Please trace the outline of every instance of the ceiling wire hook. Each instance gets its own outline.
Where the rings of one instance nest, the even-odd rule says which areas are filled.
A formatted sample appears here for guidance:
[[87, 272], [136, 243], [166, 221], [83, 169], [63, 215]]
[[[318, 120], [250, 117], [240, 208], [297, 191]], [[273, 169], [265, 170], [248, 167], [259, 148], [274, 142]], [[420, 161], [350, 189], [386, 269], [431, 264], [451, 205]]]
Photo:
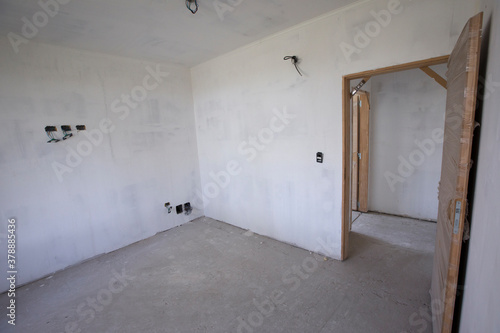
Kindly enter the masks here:
[[285, 55], [284, 60], [291, 60], [292, 63], [295, 67], [297, 71], [300, 75], [301, 76], [303, 76], [298, 67], [299, 59], [297, 56], [286, 56]]

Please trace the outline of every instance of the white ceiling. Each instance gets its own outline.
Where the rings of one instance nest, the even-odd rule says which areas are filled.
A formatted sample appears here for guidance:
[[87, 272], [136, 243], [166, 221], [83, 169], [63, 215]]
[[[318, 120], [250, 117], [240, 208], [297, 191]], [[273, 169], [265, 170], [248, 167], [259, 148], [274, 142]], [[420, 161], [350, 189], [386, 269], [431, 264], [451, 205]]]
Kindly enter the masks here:
[[[312, 18], [355, 2], [354, 0], [198, 0], [200, 8], [197, 14], [193, 15], [186, 9], [184, 0], [71, 0], [68, 4], [60, 5], [59, 11], [54, 17], [50, 17], [46, 26], [42, 27], [34, 39], [40, 42], [99, 52], [155, 61], [164, 61], [191, 66], [204, 62], [215, 57]], [[24, 16], [33, 22], [33, 15], [42, 10], [37, 0], [0, 0], [0, 31], [4, 36], [11, 31], [21, 36]], [[215, 8], [215, 4], [225, 4], [228, 10], [219, 16]], [[51, 2], [56, 0], [42, 0], [42, 2]], [[69, 0], [58, 0], [65, 3]]]

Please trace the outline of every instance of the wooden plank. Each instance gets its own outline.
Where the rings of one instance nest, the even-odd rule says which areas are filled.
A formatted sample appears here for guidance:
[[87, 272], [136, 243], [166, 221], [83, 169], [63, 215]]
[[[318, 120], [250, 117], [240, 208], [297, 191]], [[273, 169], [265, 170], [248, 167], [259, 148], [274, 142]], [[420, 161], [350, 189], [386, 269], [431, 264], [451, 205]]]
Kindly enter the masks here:
[[433, 79], [439, 84], [446, 89], [447, 89], [447, 81], [443, 78], [437, 73], [435, 71], [428, 67], [421, 67], [420, 69], [429, 76]]
[[361, 79], [367, 77], [371, 77], [377, 75], [392, 73], [407, 70], [447, 63], [450, 56], [446, 55], [447, 56], [442, 56], [413, 62], [391, 66], [372, 70], [365, 71], [357, 73], [347, 75], [344, 77], [350, 80]]
[[[352, 102], [352, 175], [351, 196], [352, 210], [357, 211], [358, 209], [358, 188], [359, 184], [358, 180], [359, 168], [358, 160], [359, 146], [359, 107], [360, 97], [359, 93], [353, 97]], [[351, 223], [352, 226], [352, 220]]]
[[359, 151], [361, 155], [359, 162], [359, 176], [358, 189], [359, 211], [362, 212], [368, 212], [368, 200], [369, 166], [369, 121], [370, 115], [369, 94], [366, 92], [359, 92], [360, 97], [359, 118]]
[[467, 194], [475, 112], [479, 66], [479, 57], [481, 41], [482, 13], [470, 19], [459, 38], [450, 58], [448, 67], [448, 85], [442, 168], [439, 190], [439, 204], [436, 241], [431, 291], [434, 333], [450, 333], [452, 329], [462, 242], [464, 223], [467, 207]]
[[347, 77], [343, 77], [342, 84], [342, 105], [343, 109], [342, 116], [342, 123], [343, 133], [342, 138], [343, 144], [342, 161], [343, 159], [342, 178], [342, 207], [341, 240], [341, 260], [347, 259], [349, 247], [349, 229], [352, 218], [351, 201], [351, 185], [350, 181], [351, 167], [351, 119], [350, 114], [351, 108], [350, 81]]

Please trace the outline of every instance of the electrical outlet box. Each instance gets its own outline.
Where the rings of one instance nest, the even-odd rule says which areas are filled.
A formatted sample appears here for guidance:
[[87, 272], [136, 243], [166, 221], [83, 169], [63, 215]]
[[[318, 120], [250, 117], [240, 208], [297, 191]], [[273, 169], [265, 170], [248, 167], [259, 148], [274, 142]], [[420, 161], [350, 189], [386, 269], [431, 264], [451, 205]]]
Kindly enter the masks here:
[[190, 202], [188, 202], [184, 204], [184, 210], [186, 215], [188, 215], [192, 212], [192, 208], [190, 204]]
[[183, 211], [183, 207], [182, 205], [178, 205], [177, 207], [176, 205], [176, 212], [177, 214], [181, 214]]
[[86, 126], [84, 125], [76, 125], [76, 129], [80, 131], [81, 130], [86, 130]]
[[170, 202], [165, 203], [164, 205], [168, 212], [168, 214], [170, 214], [172, 210], [172, 206], [171, 206]]
[[61, 128], [62, 131], [71, 131], [71, 126], [69, 125], [62, 125]]
[[324, 153], [318, 152], [316, 156], [316, 159], [317, 163], [323, 163], [323, 154]]
[[56, 126], [46, 126], [45, 129], [46, 132], [53, 132], [57, 131], [57, 130]]

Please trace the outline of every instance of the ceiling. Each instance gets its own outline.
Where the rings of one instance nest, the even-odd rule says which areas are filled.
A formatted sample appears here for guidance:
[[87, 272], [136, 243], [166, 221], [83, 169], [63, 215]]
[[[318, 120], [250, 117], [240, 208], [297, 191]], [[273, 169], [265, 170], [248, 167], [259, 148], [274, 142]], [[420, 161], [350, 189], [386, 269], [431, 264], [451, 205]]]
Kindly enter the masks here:
[[[57, 11], [50, 7], [54, 14], [45, 25], [41, 22], [39, 31], [32, 39], [40, 42], [146, 60], [170, 62], [191, 67], [312, 18], [355, 2], [354, 0], [198, 0], [200, 10], [193, 16], [185, 6], [185, 0], [57, 0], [61, 3]], [[22, 37], [23, 16], [33, 23], [33, 16], [43, 20], [44, 15], [36, 14], [42, 10], [37, 0], [0, 0], [0, 31], [4, 36], [12, 31]], [[42, 3], [54, 3], [56, 0], [41, 0]]]

